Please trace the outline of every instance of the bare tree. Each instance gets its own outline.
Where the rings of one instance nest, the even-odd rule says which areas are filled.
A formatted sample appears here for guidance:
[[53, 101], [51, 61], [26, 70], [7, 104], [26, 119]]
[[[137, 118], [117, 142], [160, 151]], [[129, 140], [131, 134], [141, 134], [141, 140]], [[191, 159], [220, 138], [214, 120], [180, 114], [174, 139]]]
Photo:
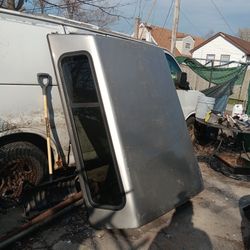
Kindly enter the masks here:
[[45, 11], [47, 7], [47, 4], [42, 0], [28, 0], [29, 4], [25, 4], [25, 8], [24, 11], [30, 13], [34, 14], [37, 13], [43, 14], [47, 13]]
[[24, 0], [0, 0], [0, 8], [3, 8], [13, 10], [22, 11], [23, 9], [24, 4]]
[[41, 8], [41, 13], [44, 14], [45, 4], [46, 3], [42, 0], [38, 0], [40, 8]]
[[75, 0], [65, 0], [61, 2], [63, 2], [63, 3], [66, 7], [67, 14], [68, 18], [72, 19], [76, 19], [75, 15], [79, 14], [79, 10], [81, 9], [81, 3], [79, 1]]
[[47, 13], [54, 14], [66, 17], [72, 19], [76, 20], [90, 23], [95, 24], [101, 27], [104, 27], [117, 20], [121, 18], [129, 19], [122, 15], [120, 11], [121, 8], [128, 5], [132, 0], [125, 0], [122, 5], [119, 1], [121, 0], [112, 1], [102, 0], [59, 0], [55, 1], [49, 0], [33, 0], [33, 8], [26, 8], [26, 12], [39, 13], [43, 13], [41, 14]]
[[68, 18], [80, 21], [82, 21], [90, 23], [95, 24], [102, 27], [106, 26], [109, 24], [122, 17], [118, 12], [118, 8], [122, 6], [118, 3], [117, 5], [116, 3], [110, 4], [105, 0], [99, 0], [98, 3], [96, 1], [92, 0], [79, 1], [75, 0], [63, 0], [64, 2], [67, 6], [67, 13], [64, 14], [68, 17]]

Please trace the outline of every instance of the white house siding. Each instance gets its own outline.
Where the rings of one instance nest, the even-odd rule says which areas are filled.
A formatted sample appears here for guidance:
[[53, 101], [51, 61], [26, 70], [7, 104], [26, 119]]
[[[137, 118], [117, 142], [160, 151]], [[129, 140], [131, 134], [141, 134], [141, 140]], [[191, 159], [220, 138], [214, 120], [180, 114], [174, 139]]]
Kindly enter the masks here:
[[179, 52], [182, 53], [183, 41], [181, 40], [176, 40], [176, 45], [175, 45]]
[[143, 40], [150, 42], [154, 42], [152, 40], [152, 38], [151, 34], [148, 30], [144, 25], [140, 25], [139, 30], [138, 37]]
[[[204, 64], [206, 60], [207, 54], [215, 54], [215, 60], [219, 60], [221, 59], [221, 55], [230, 55], [230, 61], [245, 62], [246, 62], [246, 60], [245, 53], [232, 44], [222, 37], [220, 36], [217, 37], [193, 52], [192, 57], [198, 59], [204, 59], [199, 61], [203, 64]], [[216, 65], [220, 64], [220, 62], [215, 62], [215, 66]], [[229, 66], [236, 66], [238, 65], [233, 64]]]
[[[185, 37], [180, 39], [177, 39], [176, 43], [176, 47], [180, 52], [183, 55], [191, 56], [189, 55], [191, 55], [190, 50], [194, 48], [194, 41], [192, 37], [190, 36]], [[188, 43], [190, 44], [190, 48], [186, 48], [186, 44]]]

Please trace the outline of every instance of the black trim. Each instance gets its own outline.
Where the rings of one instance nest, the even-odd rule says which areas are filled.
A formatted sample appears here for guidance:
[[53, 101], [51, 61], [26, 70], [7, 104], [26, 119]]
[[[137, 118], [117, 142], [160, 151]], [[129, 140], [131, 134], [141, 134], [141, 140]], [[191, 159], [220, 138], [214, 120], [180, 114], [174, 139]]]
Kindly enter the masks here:
[[100, 104], [98, 103], [72, 103], [71, 106], [72, 108], [76, 108], [91, 107], [100, 107]]
[[[89, 189], [88, 182], [88, 178], [86, 173], [84, 161], [80, 153], [80, 163], [83, 167], [83, 171], [85, 183], [85, 187], [88, 198], [90, 203], [93, 207], [111, 210], [121, 210], [125, 206], [126, 202], [126, 198], [124, 190], [121, 179], [120, 173], [117, 162], [111, 137], [110, 131], [108, 125], [103, 103], [102, 100], [98, 83], [94, 66], [92, 58], [89, 52], [82, 50], [83, 51], [68, 52], [61, 55], [58, 60], [58, 67], [61, 80], [64, 93], [66, 93], [65, 98], [67, 102], [67, 107], [72, 107], [72, 104], [67, 93], [68, 93], [66, 87], [65, 80], [63, 76], [63, 71], [61, 65], [61, 61], [65, 58], [71, 56], [76, 56], [83, 55], [88, 57], [89, 63], [95, 86], [98, 100], [102, 117], [103, 117], [104, 126], [106, 131], [111, 154], [113, 161], [116, 174], [118, 180], [118, 184], [121, 192], [122, 201], [121, 205], [116, 206], [106, 205], [102, 205], [95, 203], [92, 199], [91, 193]], [[71, 121], [75, 120], [73, 118], [72, 110], [70, 108], [68, 111], [70, 115], [71, 122], [73, 126], [73, 133], [75, 138], [77, 138], [76, 143], [78, 153], [80, 148], [78, 136], [76, 130], [74, 122]]]
[[[31, 83], [33, 84], [25, 83], [0, 83], [0, 86], [11, 86], [9, 85], [14, 86], [36, 86], [40, 87], [41, 86], [37, 83], [35, 84]], [[52, 86], [57, 86], [59, 85], [51, 84], [53, 85], [49, 85]]]

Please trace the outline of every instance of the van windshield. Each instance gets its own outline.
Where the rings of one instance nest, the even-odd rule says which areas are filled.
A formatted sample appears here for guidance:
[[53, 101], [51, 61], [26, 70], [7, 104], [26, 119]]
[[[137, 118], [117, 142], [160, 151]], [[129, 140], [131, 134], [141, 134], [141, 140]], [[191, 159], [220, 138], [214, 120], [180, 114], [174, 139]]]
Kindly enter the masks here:
[[181, 74], [181, 70], [179, 66], [173, 58], [172, 56], [166, 53], [165, 52], [165, 56], [167, 60], [170, 70], [172, 79], [174, 80], [174, 83], [177, 79], [177, 76]]

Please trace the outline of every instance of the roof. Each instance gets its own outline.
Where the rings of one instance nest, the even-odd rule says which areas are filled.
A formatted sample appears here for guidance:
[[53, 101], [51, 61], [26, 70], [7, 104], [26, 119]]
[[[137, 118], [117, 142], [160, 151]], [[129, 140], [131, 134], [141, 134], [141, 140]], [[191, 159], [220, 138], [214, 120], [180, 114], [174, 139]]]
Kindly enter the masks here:
[[247, 55], [250, 55], [250, 42], [244, 40], [238, 37], [232, 36], [222, 32], [220, 32], [218, 33], [206, 40], [202, 43], [197, 46], [192, 50], [191, 51], [192, 53], [196, 50], [208, 43], [216, 38], [220, 36], [222, 37], [229, 42], [242, 51]]
[[[168, 50], [172, 49], [171, 48], [171, 35], [172, 31], [167, 29], [165, 29], [155, 26], [148, 26], [146, 27], [150, 30], [151, 34], [158, 45], [159, 46]], [[175, 48], [174, 54], [177, 56], [179, 56], [181, 55], [179, 51]]]
[[[159, 46], [168, 50], [170, 50], [171, 46], [171, 44], [172, 30], [151, 25], [149, 27], [147, 24], [146, 28], [150, 31], [152, 36]], [[197, 46], [204, 41], [204, 39], [200, 37], [198, 37], [188, 34], [180, 32], [177, 32], [176, 37], [177, 39], [181, 39], [185, 37], [190, 36], [194, 39], [195, 43], [194, 47], [195, 46]], [[181, 55], [179, 51], [176, 48], [174, 53], [176, 57]]]
[[6, 9], [0, 8], [0, 19], [5, 17], [1, 16], [3, 15], [8, 15], [8, 19], [13, 16], [13, 20], [21, 20], [27, 18], [32, 20], [33, 21], [28, 24], [36, 24], [36, 22], [52, 23], [60, 25], [72, 27], [87, 30], [93, 32], [97, 34], [111, 35], [112, 36], [122, 38], [122, 39], [133, 40], [133, 41], [146, 43], [148, 42], [143, 41], [139, 41], [126, 34], [121, 33], [103, 29], [95, 25], [94, 25], [87, 23], [73, 20], [58, 16], [43, 14], [33, 14], [20, 12]]

